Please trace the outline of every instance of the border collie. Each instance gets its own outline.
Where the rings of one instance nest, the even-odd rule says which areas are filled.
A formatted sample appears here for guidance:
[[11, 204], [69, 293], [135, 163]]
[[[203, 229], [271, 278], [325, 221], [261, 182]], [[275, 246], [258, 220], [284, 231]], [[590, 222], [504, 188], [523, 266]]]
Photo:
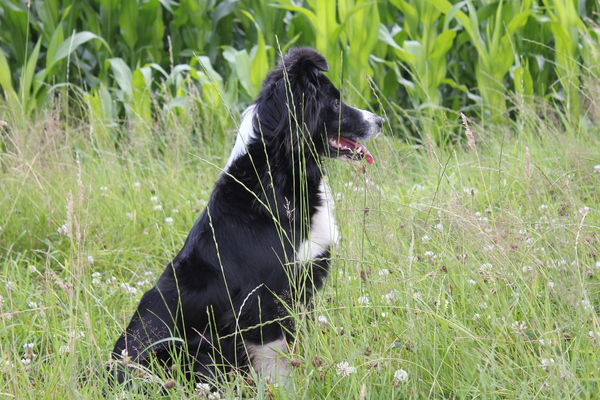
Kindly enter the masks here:
[[326, 184], [322, 156], [373, 162], [373, 157], [359, 141], [367, 141], [380, 133], [384, 119], [372, 113], [349, 106], [340, 101], [340, 93], [322, 72], [329, 70], [325, 58], [312, 48], [294, 48], [285, 53], [279, 66], [268, 74], [258, 97], [244, 112], [232, 153], [217, 181], [206, 207], [192, 228], [182, 249], [167, 267], [154, 287], [144, 294], [126, 330], [116, 342], [112, 355], [116, 378], [121, 384], [129, 379], [128, 371], [149, 365], [152, 359], [158, 359], [165, 368], [179, 367], [202, 382], [218, 379], [220, 372], [251, 365], [260, 376], [271, 379], [284, 379], [290, 373], [284, 354], [294, 332], [294, 323], [289, 311], [300, 305], [309, 305], [313, 292], [321, 287], [328, 272], [331, 248], [338, 241], [338, 231], [333, 216], [333, 200]]

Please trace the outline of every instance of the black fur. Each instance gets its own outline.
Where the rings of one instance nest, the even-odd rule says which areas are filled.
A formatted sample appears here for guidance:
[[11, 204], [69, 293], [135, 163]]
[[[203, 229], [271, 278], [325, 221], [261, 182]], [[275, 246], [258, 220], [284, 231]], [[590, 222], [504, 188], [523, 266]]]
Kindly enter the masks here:
[[312, 260], [297, 261], [299, 245], [309, 237], [312, 218], [324, 201], [319, 189], [324, 175], [320, 157], [345, 153], [329, 146], [329, 140], [337, 134], [353, 140], [367, 140], [382, 127], [380, 118], [340, 103], [340, 93], [322, 72], [328, 69], [326, 60], [312, 48], [291, 49], [284, 57], [279, 67], [269, 73], [254, 104], [252, 126], [244, 151], [232, 159], [217, 181], [206, 208], [193, 226], [182, 249], [168, 266], [154, 287], [144, 294], [126, 330], [117, 341], [112, 353], [118, 382], [126, 381], [127, 369], [120, 366], [133, 362], [147, 367], [152, 357], [161, 360], [167, 368], [172, 363], [174, 354], [182, 354], [187, 360], [183, 367], [200, 379], [218, 377], [217, 371], [248, 365], [247, 345], [263, 345], [285, 337], [290, 339], [295, 327], [288, 311], [296, 303], [309, 303], [314, 290], [321, 287], [329, 269], [329, 247]]

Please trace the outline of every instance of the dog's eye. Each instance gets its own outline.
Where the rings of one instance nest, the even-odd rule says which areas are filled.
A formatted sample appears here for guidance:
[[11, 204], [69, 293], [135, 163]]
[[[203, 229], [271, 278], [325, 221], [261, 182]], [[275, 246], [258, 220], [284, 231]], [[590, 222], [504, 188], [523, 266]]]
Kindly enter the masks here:
[[340, 107], [340, 105], [339, 100], [335, 99], [332, 105], [332, 106], [335, 111], [338, 111]]

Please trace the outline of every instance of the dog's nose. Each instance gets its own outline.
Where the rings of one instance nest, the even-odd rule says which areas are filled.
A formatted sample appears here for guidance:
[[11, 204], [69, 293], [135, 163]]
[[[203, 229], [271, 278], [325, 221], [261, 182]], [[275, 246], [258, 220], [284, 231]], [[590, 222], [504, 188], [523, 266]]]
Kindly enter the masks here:
[[383, 118], [378, 116], [376, 122], [377, 126], [380, 128], [382, 128], [385, 121]]

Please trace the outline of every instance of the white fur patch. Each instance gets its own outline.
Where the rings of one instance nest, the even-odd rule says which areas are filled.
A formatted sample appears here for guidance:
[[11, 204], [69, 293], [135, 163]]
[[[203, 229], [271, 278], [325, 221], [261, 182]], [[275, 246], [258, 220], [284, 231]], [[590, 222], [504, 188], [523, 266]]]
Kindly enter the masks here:
[[370, 128], [371, 135], [367, 138], [361, 138], [360, 141], [367, 141], [376, 138], [381, 132], [381, 127], [376, 122], [381, 121], [380, 117], [368, 111], [352, 107], [353, 108], [362, 114], [363, 119], [369, 124]]
[[320, 185], [319, 190], [322, 203], [312, 217], [309, 237], [298, 246], [296, 260], [301, 262], [315, 259], [322, 255], [328, 249], [336, 245], [339, 239], [339, 232], [333, 215], [334, 207], [334, 201], [324, 177]]
[[232, 163], [241, 156], [247, 153], [247, 147], [254, 138], [254, 133], [253, 122], [255, 114], [255, 105], [253, 104], [248, 107], [242, 114], [242, 118], [235, 143], [226, 165], [224, 169], [227, 171]]
[[288, 353], [288, 346], [285, 338], [280, 339], [263, 345], [248, 345], [247, 348], [249, 357], [253, 368], [260, 376], [275, 382], [279, 380], [285, 380], [284, 378], [291, 375], [289, 365], [287, 360], [283, 354]]

